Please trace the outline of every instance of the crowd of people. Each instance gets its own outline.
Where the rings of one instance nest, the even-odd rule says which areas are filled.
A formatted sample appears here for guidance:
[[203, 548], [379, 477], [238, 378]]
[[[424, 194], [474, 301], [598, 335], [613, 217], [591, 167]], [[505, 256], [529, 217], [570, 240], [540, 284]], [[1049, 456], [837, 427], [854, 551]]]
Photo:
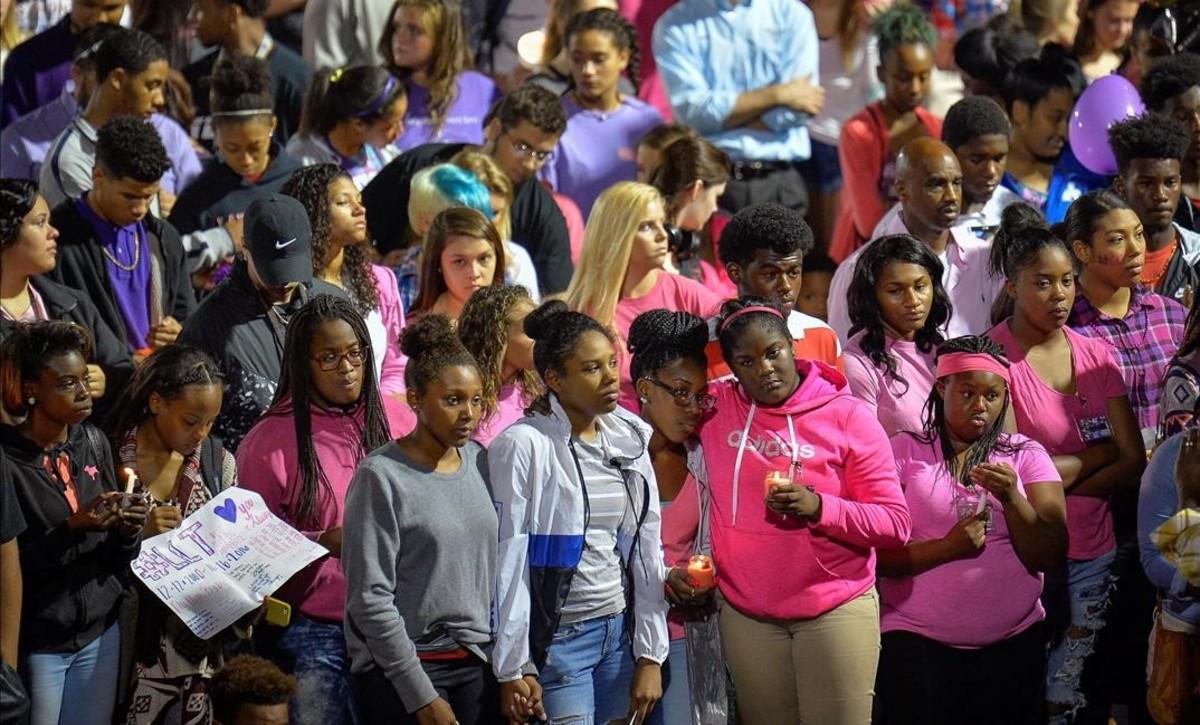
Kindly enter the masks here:
[[[664, 725], [1200, 723], [1200, 281], [1200, 56], [1189, 51], [1188, 5], [1132, 0], [623, 0], [0, 0], [0, 720], [35, 725], [229, 725], [639, 723]], [[144, 541], [174, 531], [232, 487], [255, 493], [274, 514], [326, 552], [228, 628], [202, 639], [132, 572]], [[1101, 134], [1111, 169], [1071, 141], [1088, 87], [1103, 80], [1135, 87], [1143, 101]]]

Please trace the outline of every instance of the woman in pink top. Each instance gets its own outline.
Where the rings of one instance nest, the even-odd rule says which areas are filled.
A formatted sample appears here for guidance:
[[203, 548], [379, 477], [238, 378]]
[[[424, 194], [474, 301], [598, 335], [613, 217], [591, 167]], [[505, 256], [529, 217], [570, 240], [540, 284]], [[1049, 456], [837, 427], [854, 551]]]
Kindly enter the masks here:
[[481, 421], [472, 438], [486, 447], [509, 425], [523, 417], [525, 409], [542, 394], [542, 387], [533, 363], [533, 341], [524, 331], [523, 322], [536, 306], [527, 290], [520, 286], [488, 286], [480, 289], [471, 295], [463, 309], [457, 325], [457, 335], [477, 362], [483, 384], [483, 401]]
[[1094, 653], [1096, 638], [1105, 625], [1110, 601], [1115, 544], [1109, 502], [1112, 496], [1136, 487], [1147, 458], [1113, 348], [1105, 342], [1082, 336], [1065, 326], [1076, 294], [1073, 258], [1063, 242], [1050, 232], [1039, 212], [1024, 203], [1007, 207], [993, 245], [993, 266], [1004, 272], [1007, 293], [1014, 303], [1012, 316], [989, 331], [989, 336], [1003, 347], [1010, 362], [1010, 390], [1016, 429], [1040, 442], [1051, 456], [1065, 487], [1069, 541], [1065, 574], [1065, 596], [1054, 597], [1055, 587], [1047, 585], [1046, 607], [1069, 611], [1069, 625], [1065, 631], [1051, 632], [1052, 647], [1047, 668], [1047, 706], [1053, 722], [1067, 722], [1087, 701], [1079, 675]]
[[867, 247], [856, 264], [848, 295], [851, 335], [844, 354], [845, 372], [852, 394], [872, 407], [888, 436], [904, 431], [918, 432], [924, 427], [923, 409], [933, 386], [933, 355], [935, 347], [943, 340], [941, 331], [950, 317], [950, 303], [942, 284], [942, 264], [924, 243], [908, 235], [894, 235], [879, 239]]
[[[614, 329], [624, 344], [633, 320], [643, 312], [656, 309], [684, 311], [706, 318], [716, 310], [722, 300], [700, 283], [663, 269], [671, 254], [664, 225], [666, 221], [665, 204], [658, 190], [651, 186], [635, 182], [620, 182], [608, 188], [597, 199], [587, 224], [583, 251], [567, 291], [565, 301], [571, 309], [587, 314], [605, 326]], [[629, 357], [623, 343], [619, 350], [623, 407], [634, 409], [635, 396], [629, 374]]]
[[345, 290], [364, 319], [371, 336], [375, 367], [383, 394], [402, 400], [405, 391], [404, 372], [407, 360], [399, 348], [399, 334], [406, 323], [396, 278], [390, 269], [371, 263], [367, 248], [366, 216], [361, 193], [347, 172], [335, 164], [317, 164], [296, 171], [283, 187], [282, 192], [299, 200], [307, 208], [312, 230], [313, 276]]
[[897, 722], [957, 722], [969, 712], [971, 721], [999, 725], [1036, 725], [1043, 720], [1042, 681], [1045, 663], [1041, 572], [1058, 567], [1067, 552], [1066, 512], [1061, 480], [1048, 454], [1038, 443], [1022, 435], [1002, 432], [1009, 404], [1008, 365], [998, 344], [986, 338], [970, 336], [952, 339], [938, 347], [935, 385], [923, 431], [893, 436], [892, 447], [913, 524], [910, 542], [903, 548], [877, 550], [883, 631], [878, 681], [879, 708]]
[[711, 498], [712, 547], [723, 604], [720, 614], [722, 645], [738, 696], [739, 715], [749, 723], [869, 723], [879, 644], [879, 613], [875, 587], [875, 547], [899, 547], [908, 540], [911, 524], [886, 435], [865, 404], [850, 395], [844, 376], [822, 362], [794, 359], [791, 336], [782, 313], [766, 299], [751, 298], [726, 302], [718, 331], [722, 351], [736, 378], [714, 383], [715, 415], [701, 426], [700, 437]]
[[236, 455], [239, 484], [260, 494], [272, 512], [330, 551], [330, 556], [315, 562], [294, 576], [276, 595], [293, 606], [292, 622], [277, 641], [279, 658], [290, 664], [303, 697], [295, 698], [290, 706], [294, 723], [339, 723], [351, 715], [349, 662], [342, 627], [346, 599], [345, 580], [340, 561], [344, 499], [356, 466], [368, 453], [411, 429], [415, 418], [408, 407], [381, 393], [374, 372], [371, 337], [361, 316], [350, 302], [326, 294], [315, 298], [291, 318], [284, 344], [285, 365], [273, 404], [244, 439]]
[[[668, 618], [671, 651], [662, 671], [664, 696], [649, 719], [650, 724], [673, 725], [692, 723], [692, 699], [684, 621], [705, 617], [713, 589], [688, 577], [689, 557], [705, 549], [707, 536], [701, 535], [701, 510], [707, 511], [706, 494], [698, 485], [688, 466], [698, 464], [699, 448], [694, 433], [715, 402], [708, 392], [706, 347], [709, 327], [703, 319], [685, 312], [655, 310], [639, 315], [630, 329], [631, 369], [642, 417], [653, 429], [648, 446], [658, 485], [662, 519], [661, 528], [668, 583], [667, 595], [673, 606]], [[696, 693], [701, 697], [725, 699], [724, 691]]]

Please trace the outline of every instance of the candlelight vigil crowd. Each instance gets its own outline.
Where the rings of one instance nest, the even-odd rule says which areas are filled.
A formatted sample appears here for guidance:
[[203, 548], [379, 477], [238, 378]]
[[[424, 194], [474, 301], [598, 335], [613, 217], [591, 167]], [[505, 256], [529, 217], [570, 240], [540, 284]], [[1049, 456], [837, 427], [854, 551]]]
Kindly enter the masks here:
[[0, 723], [18, 725], [867, 725], [1200, 725], [1200, 23], [1200, 0], [0, 0]]

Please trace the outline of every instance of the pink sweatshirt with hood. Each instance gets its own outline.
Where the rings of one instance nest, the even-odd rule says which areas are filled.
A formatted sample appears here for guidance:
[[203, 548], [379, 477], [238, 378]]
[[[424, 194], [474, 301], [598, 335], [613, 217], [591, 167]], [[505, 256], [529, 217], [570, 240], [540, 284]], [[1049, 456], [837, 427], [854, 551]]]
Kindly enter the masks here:
[[[320, 466], [326, 475], [334, 496], [319, 498], [316, 514], [317, 528], [303, 529], [295, 523], [294, 502], [300, 484], [293, 401], [289, 398], [271, 407], [244, 438], [236, 455], [239, 486], [260, 494], [270, 511], [315, 541], [327, 530], [342, 526], [345, 498], [355, 470], [362, 457], [363, 412], [361, 405], [349, 412], [311, 407], [311, 429], [313, 446]], [[327, 555], [294, 575], [275, 596], [287, 602], [306, 616], [328, 622], [342, 622], [345, 609], [346, 595], [345, 578], [339, 558]], [[408, 407], [387, 395], [381, 395], [391, 437], [397, 438], [411, 431], [416, 419]]]
[[[762, 407], [747, 396], [739, 383], [731, 379], [712, 384], [710, 391], [718, 398], [714, 414], [699, 431], [711, 494], [712, 547], [720, 592], [732, 606], [748, 616], [788, 620], [813, 618], [830, 611], [870, 590], [875, 584], [875, 547], [900, 547], [910, 538], [911, 522], [887, 435], [867, 405], [850, 394], [845, 376], [820, 361], [797, 360], [797, 368], [803, 380], [791, 397], [776, 407]], [[812, 522], [772, 512], [766, 507], [764, 480], [770, 470], [786, 471], [793, 460], [798, 463], [798, 482], [812, 487], [822, 500], [820, 517]]]

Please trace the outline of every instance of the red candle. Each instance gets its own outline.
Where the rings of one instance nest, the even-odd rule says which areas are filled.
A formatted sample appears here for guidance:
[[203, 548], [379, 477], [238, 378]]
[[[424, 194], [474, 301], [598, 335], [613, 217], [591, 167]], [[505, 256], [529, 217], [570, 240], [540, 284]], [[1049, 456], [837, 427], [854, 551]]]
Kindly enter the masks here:
[[695, 555], [690, 558], [688, 566], [689, 583], [695, 587], [701, 587], [710, 588], [715, 585], [715, 574], [711, 557], [704, 555]]
[[764, 483], [766, 496], [770, 496], [776, 487], [783, 486], [791, 484], [791, 480], [787, 473], [779, 470], [772, 470], [765, 475]]

